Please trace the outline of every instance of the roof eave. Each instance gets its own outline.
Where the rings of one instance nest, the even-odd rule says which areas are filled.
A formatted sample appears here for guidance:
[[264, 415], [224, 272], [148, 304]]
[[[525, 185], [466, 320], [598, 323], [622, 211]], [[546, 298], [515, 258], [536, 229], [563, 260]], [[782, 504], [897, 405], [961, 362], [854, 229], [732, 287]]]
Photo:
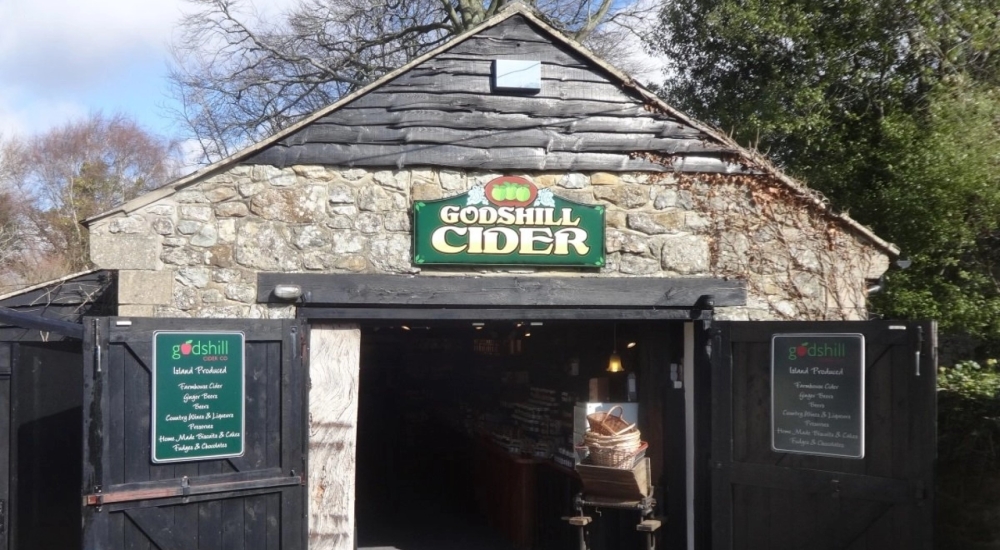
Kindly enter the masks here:
[[101, 268], [95, 268], [69, 274], [58, 278], [46, 281], [22, 288], [12, 292], [0, 295], [0, 301], [19, 296], [31, 292], [42, 289], [49, 286], [54, 286], [71, 280], [80, 277], [102, 271], [108, 271], [107, 269]]

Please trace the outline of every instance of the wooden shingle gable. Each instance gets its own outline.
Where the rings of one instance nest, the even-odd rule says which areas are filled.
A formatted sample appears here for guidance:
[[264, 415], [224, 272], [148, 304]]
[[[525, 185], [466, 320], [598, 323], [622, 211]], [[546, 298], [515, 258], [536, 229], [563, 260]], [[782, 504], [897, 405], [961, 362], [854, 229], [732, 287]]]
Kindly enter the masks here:
[[[355, 167], [392, 167], [433, 166], [470, 169], [733, 172], [740, 168], [726, 161], [734, 151], [676, 117], [652, 108], [643, 97], [580, 53], [561, 43], [522, 15], [513, 15], [416, 65], [243, 161], [249, 164], [295, 165], [316, 164]], [[542, 89], [533, 93], [494, 90], [491, 64], [498, 58], [541, 61]], [[670, 163], [647, 161], [645, 152], [670, 158]]]

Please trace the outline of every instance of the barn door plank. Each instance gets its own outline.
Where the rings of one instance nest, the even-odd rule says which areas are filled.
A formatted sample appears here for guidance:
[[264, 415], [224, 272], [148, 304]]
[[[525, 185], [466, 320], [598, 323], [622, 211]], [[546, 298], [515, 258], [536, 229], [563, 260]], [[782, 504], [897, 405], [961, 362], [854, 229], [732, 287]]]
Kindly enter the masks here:
[[886, 514], [893, 505], [885, 502], [859, 501], [852, 501], [849, 510], [836, 516], [838, 521], [828, 523], [824, 529], [814, 535], [803, 547], [813, 550], [846, 550], [862, 537], [871, 525]]
[[123, 372], [125, 409], [122, 413], [124, 420], [124, 429], [123, 440], [119, 441], [123, 448], [114, 453], [108, 452], [108, 461], [122, 457], [124, 461], [124, 477], [118, 483], [131, 483], [151, 480], [150, 421], [151, 379], [150, 372], [122, 345], [111, 345], [108, 354], [114, 362], [110, 369], [119, 369]]
[[203, 502], [198, 504], [199, 514], [198, 535], [198, 548], [213, 548], [217, 549], [222, 548], [223, 532], [221, 528], [222, 518], [222, 502], [218, 500]]
[[184, 542], [179, 535], [178, 529], [175, 529], [173, 508], [162, 508], [150, 507], [148, 508], [136, 508], [127, 510], [123, 513], [134, 523], [148, 540], [144, 542], [144, 545], [152, 544], [160, 550], [185, 550]]
[[[733, 546], [733, 489], [729, 475], [733, 458], [733, 393], [732, 345], [729, 331], [723, 330], [714, 333], [710, 341], [712, 346], [711, 361], [711, 387], [707, 389], [711, 398], [712, 423], [711, 430], [712, 459], [711, 464], [711, 500], [712, 504], [711, 531], [712, 549], [717, 550], [731, 550]], [[697, 387], [695, 391], [705, 391]]]
[[[83, 432], [83, 494], [101, 490], [106, 474], [110, 473], [110, 463], [109, 446], [110, 436], [107, 432], [106, 415], [111, 413], [107, 373], [108, 319], [84, 318], [83, 358], [84, 364]], [[107, 548], [112, 535], [122, 536], [126, 528], [120, 521], [121, 529], [112, 530], [110, 518], [93, 507], [85, 507], [83, 511], [83, 548]]]
[[244, 522], [244, 499], [226, 499], [222, 501], [222, 508], [221, 517], [222, 521], [221, 530], [223, 535], [222, 540], [222, 550], [243, 550], [245, 533]]
[[136, 364], [150, 373], [152, 372], [152, 363], [153, 363], [151, 342], [128, 341], [123, 343], [123, 347], [128, 350]]
[[265, 550], [267, 547], [267, 503], [265, 495], [255, 497], [244, 499], [244, 515], [246, 519], [244, 533], [244, 548], [247, 550]]
[[[309, 383], [305, 359], [301, 352], [303, 340], [306, 336], [297, 321], [285, 321], [280, 359], [281, 371], [281, 431], [282, 435], [280, 459], [282, 467], [290, 476], [294, 471], [305, 478], [308, 474], [307, 449], [309, 435], [307, 410], [308, 404], [306, 388]], [[281, 511], [284, 518], [285, 514], [302, 522], [298, 530], [287, 524], [281, 531], [281, 549], [306, 548], [308, 530], [306, 492], [304, 488], [300, 492], [282, 491]]]
[[932, 475], [924, 466], [924, 462], [934, 457], [936, 451], [935, 418], [928, 415], [936, 412], [933, 406], [934, 385], [936, 373], [936, 362], [932, 366], [928, 360], [934, 353], [928, 351], [927, 340], [933, 328], [927, 324], [921, 324], [911, 331], [908, 345], [894, 349], [893, 408], [893, 424], [896, 429], [893, 439], [893, 459], [895, 476], [910, 480], [920, 485], [913, 491], [913, 503], [909, 506], [893, 509], [893, 548], [904, 549], [932, 549], [932, 537], [912, 526], [932, 522], [933, 518], [929, 499], [932, 488]]

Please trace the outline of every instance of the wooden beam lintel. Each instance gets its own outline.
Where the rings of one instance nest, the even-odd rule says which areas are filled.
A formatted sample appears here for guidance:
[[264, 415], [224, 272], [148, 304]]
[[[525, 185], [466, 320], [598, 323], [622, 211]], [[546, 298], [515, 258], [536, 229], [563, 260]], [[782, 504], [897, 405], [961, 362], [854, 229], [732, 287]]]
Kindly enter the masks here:
[[712, 278], [672, 278], [565, 276], [431, 276], [260, 273], [258, 277], [258, 303], [290, 303], [273, 296], [276, 285], [295, 285], [301, 288], [302, 296], [296, 303], [310, 307], [330, 307], [494, 308], [635, 309], [683, 308], [690, 309], [710, 309], [717, 307], [746, 305], [747, 294], [744, 281]]
[[300, 315], [306, 319], [317, 320], [368, 321], [370, 320], [459, 321], [509, 320], [526, 321], [583, 321], [606, 320], [631, 321], [656, 320], [711, 320], [711, 311], [679, 309], [601, 309], [505, 308], [471, 308], [453, 309], [441, 308], [360, 308], [356, 307], [342, 308], [323, 307], [313, 308], [302, 308]]

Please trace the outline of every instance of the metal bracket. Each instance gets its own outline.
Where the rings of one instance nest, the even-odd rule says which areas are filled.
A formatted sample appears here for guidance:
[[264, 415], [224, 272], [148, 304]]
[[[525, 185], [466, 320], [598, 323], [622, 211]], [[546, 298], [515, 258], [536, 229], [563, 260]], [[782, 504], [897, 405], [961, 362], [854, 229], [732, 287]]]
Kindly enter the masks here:
[[715, 299], [713, 295], [701, 295], [696, 301], [689, 313], [691, 320], [698, 321], [702, 321], [704, 330], [710, 329], [714, 315], [715, 303]]
[[92, 321], [94, 330], [95, 348], [95, 358], [96, 372], [101, 373], [102, 369], [101, 365], [102, 361], [102, 352], [99, 319], [95, 318]]
[[99, 485], [94, 485], [94, 493], [85, 496], [84, 501], [84, 506], [96, 506], [100, 508], [104, 503], [104, 496], [102, 492], [102, 487]]
[[295, 341], [297, 344], [299, 351], [299, 358], [301, 366], [305, 367], [308, 366], [309, 357], [308, 334], [307, 325], [303, 323], [299, 325], [299, 328]]
[[915, 365], [915, 376], [921, 376], [921, 354], [924, 341], [924, 330], [922, 326], [917, 327], [916, 336]]

